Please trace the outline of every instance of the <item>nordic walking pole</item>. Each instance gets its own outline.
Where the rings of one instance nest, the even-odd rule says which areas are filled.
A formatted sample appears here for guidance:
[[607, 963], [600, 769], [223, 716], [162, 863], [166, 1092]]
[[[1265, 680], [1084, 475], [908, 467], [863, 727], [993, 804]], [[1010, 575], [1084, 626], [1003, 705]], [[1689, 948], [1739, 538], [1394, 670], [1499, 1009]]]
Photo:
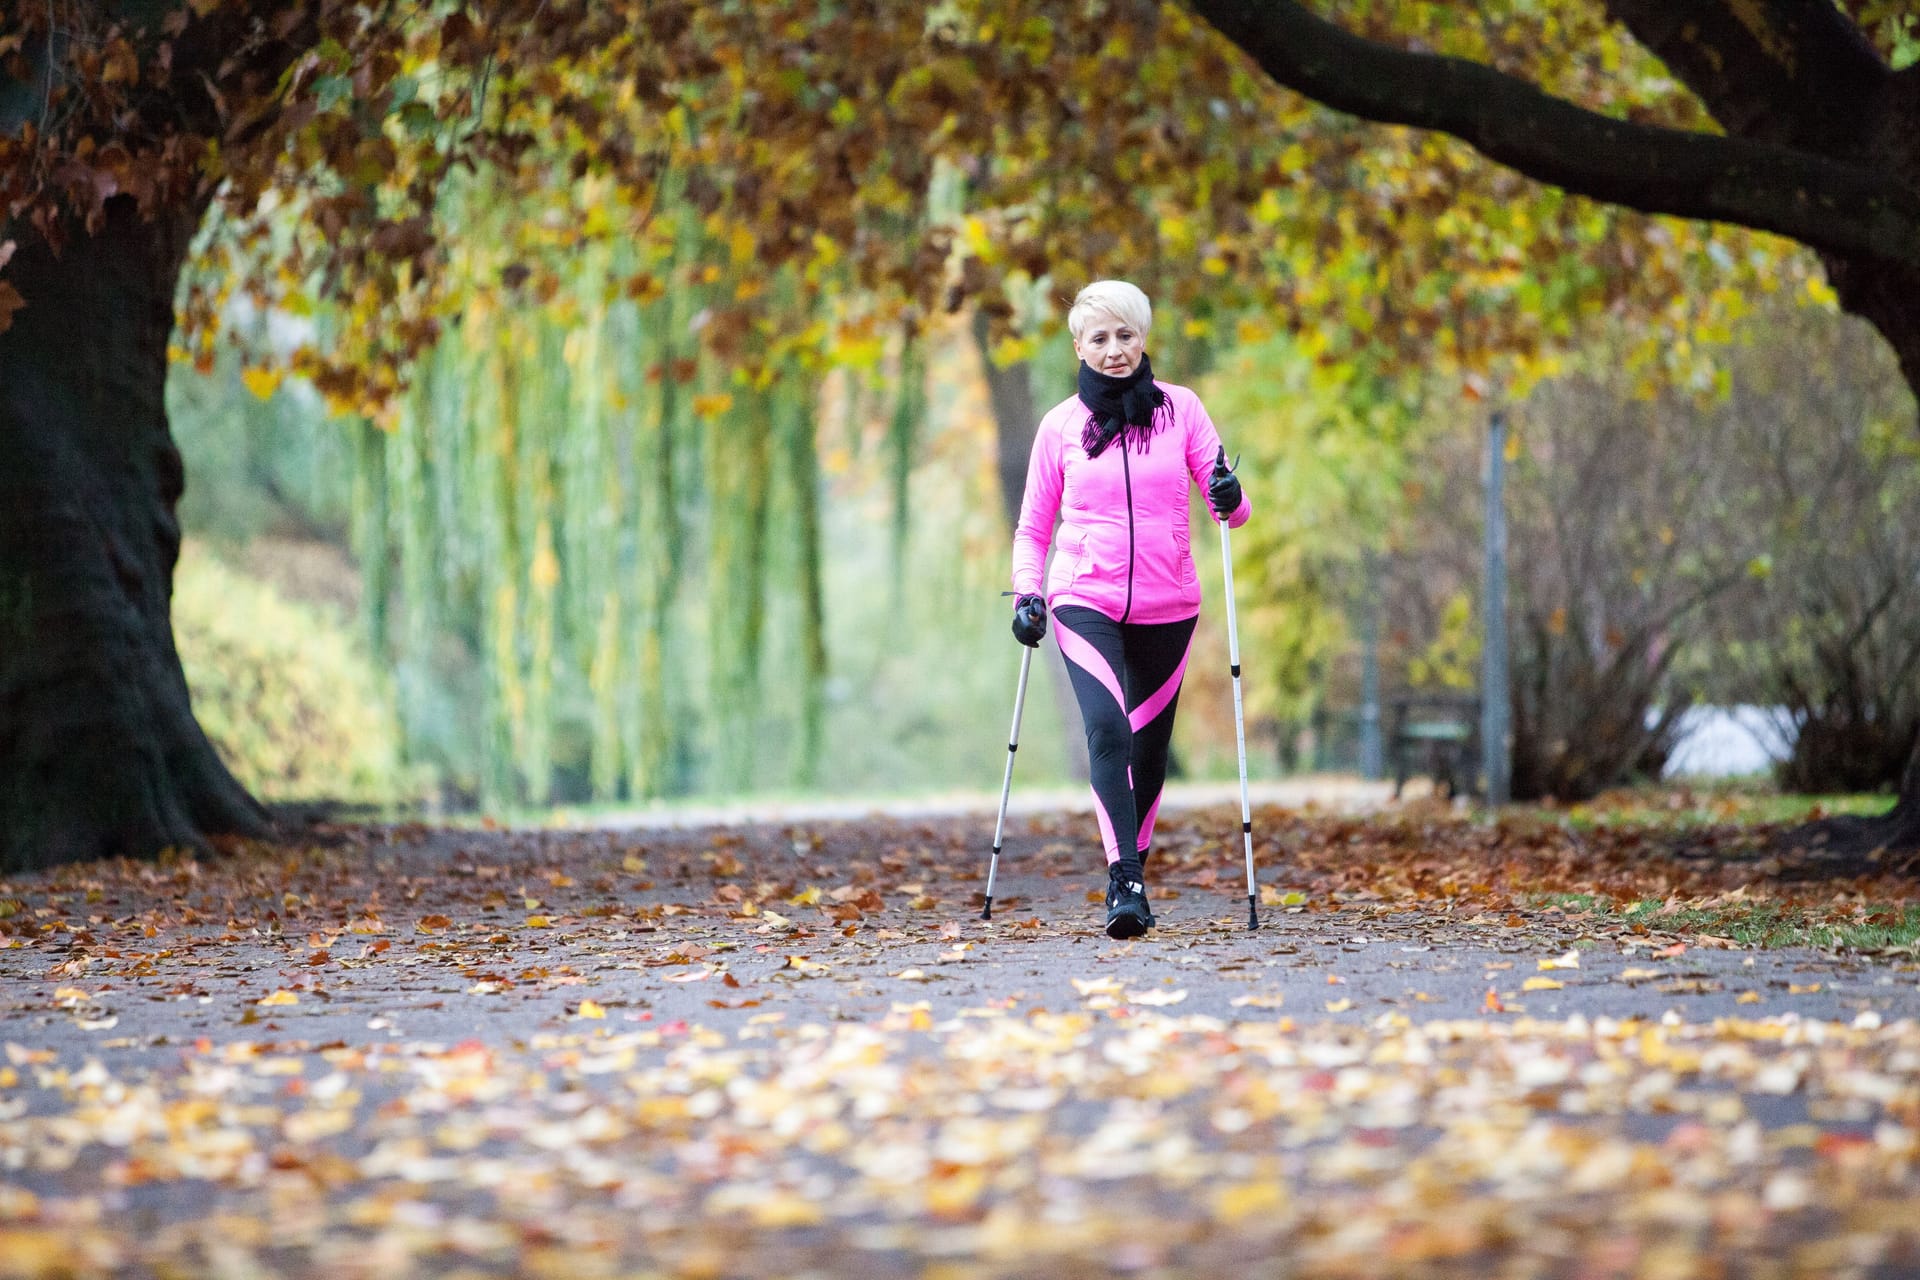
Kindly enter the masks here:
[[[1247, 880], [1249, 915], [1248, 930], [1257, 930], [1259, 926], [1253, 855], [1240, 661], [1238, 647], [1229, 526], [1224, 516], [1219, 519], [1222, 548], [1230, 664], [1232, 678], [1239, 771], [1243, 839]], [[1214, 474], [1229, 472], [1224, 447], [1220, 447]]]
[[1001, 848], [1022, 711], [1034, 646], [1024, 646], [1009, 739], [1008, 754], [992, 849], [992, 854], [983, 910], [981, 918], [990, 921], [997, 864]]

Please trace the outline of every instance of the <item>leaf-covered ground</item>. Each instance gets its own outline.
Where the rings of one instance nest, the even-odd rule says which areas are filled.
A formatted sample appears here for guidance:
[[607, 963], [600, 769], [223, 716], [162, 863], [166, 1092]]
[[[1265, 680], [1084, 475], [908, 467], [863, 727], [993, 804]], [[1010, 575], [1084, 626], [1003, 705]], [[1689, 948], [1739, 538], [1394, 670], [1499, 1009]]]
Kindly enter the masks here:
[[[1490, 826], [1416, 808], [1362, 820], [1259, 813], [1264, 929], [1247, 933], [1236, 811], [1173, 815], [1149, 871], [1162, 927], [1133, 944], [1106, 940], [1091, 893], [1104, 883], [1087, 818], [1042, 818], [1012, 831], [991, 925], [977, 919], [989, 825], [972, 819], [658, 834], [349, 829], [302, 847], [243, 847], [203, 861], [96, 865], [0, 883], [0, 1276], [883, 1276], [1895, 1276], [1920, 1268], [1920, 997], [1911, 948], [1898, 938], [1915, 886], [1897, 874], [1841, 883], [1789, 878], [1746, 828], [1695, 828], [1673, 853], [1666, 834], [1630, 822], [1586, 829], [1526, 815]], [[1845, 940], [1844, 949], [1747, 949], [1737, 935], [1758, 914]]]

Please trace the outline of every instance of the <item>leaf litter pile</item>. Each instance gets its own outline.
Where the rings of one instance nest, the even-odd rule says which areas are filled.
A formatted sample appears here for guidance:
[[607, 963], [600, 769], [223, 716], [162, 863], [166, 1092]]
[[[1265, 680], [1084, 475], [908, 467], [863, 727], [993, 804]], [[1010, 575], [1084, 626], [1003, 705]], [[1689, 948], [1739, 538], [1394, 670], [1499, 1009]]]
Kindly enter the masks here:
[[[301, 846], [240, 845], [203, 860], [94, 864], [0, 884], [0, 1276], [1215, 1276], [1235, 1267], [1272, 1275], [1897, 1276], [1920, 1266], [1914, 1213], [1920, 1140], [1920, 994], [1911, 949], [1754, 951], [1701, 924], [1753, 903], [1834, 922], [1905, 908], [1914, 886], [1898, 878], [1785, 884], [1737, 829], [1692, 833], [1684, 857], [1632, 824], [1576, 835], [1549, 821], [1479, 824], [1412, 807], [1367, 820], [1259, 813], [1264, 928], [1247, 933], [1235, 812], [1170, 815], [1148, 870], [1160, 928], [1130, 944], [1100, 933], [1099, 858], [1085, 817], [1036, 819], [1009, 838], [992, 924], [978, 920], [987, 837], [979, 821], [876, 822], [670, 833], [331, 828]], [[1666, 903], [1635, 917], [1608, 906]]]

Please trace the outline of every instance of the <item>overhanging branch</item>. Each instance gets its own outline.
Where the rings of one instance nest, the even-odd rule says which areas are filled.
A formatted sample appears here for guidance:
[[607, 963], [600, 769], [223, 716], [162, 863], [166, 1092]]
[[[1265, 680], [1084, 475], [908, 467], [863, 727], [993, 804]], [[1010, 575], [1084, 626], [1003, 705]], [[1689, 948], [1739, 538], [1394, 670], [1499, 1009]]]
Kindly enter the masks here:
[[1465, 59], [1402, 51], [1353, 35], [1290, 0], [1188, 0], [1190, 8], [1246, 53], [1274, 80], [1324, 104], [1372, 121], [1441, 130], [1527, 176], [1587, 197], [1651, 213], [1731, 223], [1786, 236], [1809, 246], [1853, 259], [1878, 259], [1920, 269], [1920, 195], [1878, 170], [1767, 142], [1676, 130], [1615, 120], [1545, 93], [1529, 83]]

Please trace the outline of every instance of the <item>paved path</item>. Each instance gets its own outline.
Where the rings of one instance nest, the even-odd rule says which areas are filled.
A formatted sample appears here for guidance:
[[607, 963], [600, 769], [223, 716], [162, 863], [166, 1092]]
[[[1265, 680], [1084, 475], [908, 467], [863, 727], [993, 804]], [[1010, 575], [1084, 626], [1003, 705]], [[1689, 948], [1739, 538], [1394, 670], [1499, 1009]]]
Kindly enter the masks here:
[[[997, 812], [1000, 794], [970, 791], [886, 799], [811, 800], [786, 802], [747, 798], [736, 803], [661, 807], [620, 812], [571, 813], [563, 809], [534, 826], [586, 830], [689, 829], [722, 826], [859, 821], [870, 818], [903, 820], [910, 819], [991, 816]], [[1391, 784], [1329, 773], [1249, 783], [1251, 804], [1328, 813], [1365, 813], [1391, 802]], [[1070, 788], [1014, 788], [1008, 800], [1008, 814], [1022, 817], [1050, 813], [1091, 813], [1091, 792], [1083, 786]], [[1162, 813], [1239, 805], [1239, 782], [1172, 782], [1163, 793]]]
[[1271, 867], [1264, 928], [1248, 933], [1238, 885], [1217, 874], [1221, 810], [1169, 819], [1170, 855], [1154, 871], [1161, 927], [1140, 942], [1114, 943], [1098, 931], [1097, 858], [1083, 818], [1048, 815], [1015, 824], [994, 922], [977, 919], [980, 818], [771, 824], [695, 831], [353, 832], [344, 847], [16, 880], [0, 897], [0, 1276], [734, 1276], [1027, 1277], [1896, 1275], [1912, 1274], [1920, 1102], [1920, 995], [1911, 961], [1704, 947], [1659, 934], [1603, 936], [1557, 913], [1387, 909], [1362, 880], [1290, 905], [1288, 868]]

